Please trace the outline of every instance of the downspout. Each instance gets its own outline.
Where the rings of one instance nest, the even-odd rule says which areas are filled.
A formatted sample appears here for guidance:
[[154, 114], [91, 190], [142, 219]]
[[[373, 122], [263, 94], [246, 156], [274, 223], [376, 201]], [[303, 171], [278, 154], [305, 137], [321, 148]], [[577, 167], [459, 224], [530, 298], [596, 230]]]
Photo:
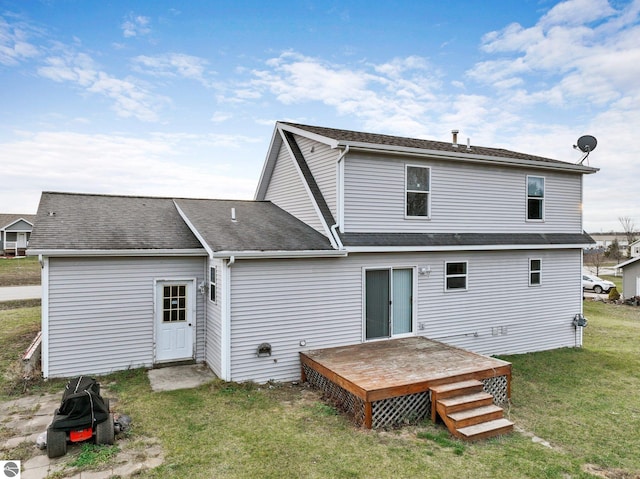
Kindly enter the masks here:
[[221, 364], [222, 380], [231, 381], [231, 319], [230, 315], [231, 281], [231, 268], [235, 261], [235, 256], [232, 255], [228, 260], [225, 269], [223, 290], [224, 292], [224, 298], [222, 315], [221, 336]]
[[338, 218], [336, 223], [330, 228], [332, 234], [338, 246], [339, 251], [345, 249], [340, 239], [337, 229], [339, 227], [342, 214], [341, 212], [343, 207], [343, 191], [342, 176], [340, 173], [340, 166], [343, 159], [349, 151], [349, 145], [346, 145], [344, 149], [340, 154], [338, 158], [336, 163], [337, 169], [337, 214]]

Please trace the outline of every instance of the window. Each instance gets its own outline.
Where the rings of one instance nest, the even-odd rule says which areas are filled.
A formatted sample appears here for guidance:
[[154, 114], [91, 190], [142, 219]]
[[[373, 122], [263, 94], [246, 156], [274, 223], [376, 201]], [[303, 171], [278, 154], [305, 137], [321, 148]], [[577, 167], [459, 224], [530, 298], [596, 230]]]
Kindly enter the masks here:
[[424, 167], [412, 166], [406, 165], [406, 217], [417, 217], [428, 218], [430, 215], [430, 167]]
[[529, 259], [529, 285], [532, 286], [541, 284], [541, 259]]
[[210, 300], [215, 303], [216, 301], [216, 267], [210, 267], [209, 288], [209, 292]]
[[527, 220], [544, 220], [544, 207], [545, 185], [545, 177], [527, 176]]
[[467, 290], [467, 262], [445, 262], [445, 291], [458, 290]]
[[183, 285], [176, 285], [172, 286], [164, 286], [163, 291], [163, 322], [181, 322], [186, 321], [186, 287]]

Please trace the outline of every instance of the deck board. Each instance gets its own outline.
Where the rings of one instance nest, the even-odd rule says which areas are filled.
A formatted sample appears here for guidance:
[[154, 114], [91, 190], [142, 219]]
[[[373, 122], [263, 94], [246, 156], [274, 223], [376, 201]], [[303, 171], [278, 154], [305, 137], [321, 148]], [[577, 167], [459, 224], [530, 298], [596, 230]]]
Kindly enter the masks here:
[[301, 352], [301, 361], [318, 370], [333, 381], [366, 401], [370, 401], [407, 394], [454, 380], [490, 377], [499, 372], [510, 376], [510, 363], [419, 336], [365, 343], [354, 345]]

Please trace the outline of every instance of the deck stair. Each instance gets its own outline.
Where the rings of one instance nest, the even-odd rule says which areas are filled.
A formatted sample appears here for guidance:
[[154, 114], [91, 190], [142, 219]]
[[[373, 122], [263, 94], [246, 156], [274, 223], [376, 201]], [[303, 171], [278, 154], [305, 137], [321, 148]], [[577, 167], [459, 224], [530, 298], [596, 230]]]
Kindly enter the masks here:
[[504, 412], [502, 408], [494, 404], [494, 397], [489, 393], [484, 391], [482, 382], [475, 380], [468, 380], [459, 382], [440, 385], [431, 387], [431, 399], [432, 403], [431, 418], [434, 423], [439, 416], [453, 435], [464, 440], [477, 440], [510, 433], [513, 429], [513, 423], [504, 417]]

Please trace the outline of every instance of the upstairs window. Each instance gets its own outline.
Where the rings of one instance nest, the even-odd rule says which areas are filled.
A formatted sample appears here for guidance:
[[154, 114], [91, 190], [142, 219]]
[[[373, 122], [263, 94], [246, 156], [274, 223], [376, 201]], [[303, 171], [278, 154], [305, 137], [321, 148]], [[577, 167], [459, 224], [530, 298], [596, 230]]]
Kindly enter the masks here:
[[462, 290], [467, 290], [467, 262], [445, 262], [445, 291]]
[[406, 165], [406, 217], [413, 217], [428, 218], [430, 215], [430, 167], [424, 167], [412, 166]]
[[529, 270], [529, 285], [532, 286], [541, 285], [541, 259], [530, 259], [529, 262], [530, 263]]
[[537, 220], [541, 221], [544, 220], [544, 209], [545, 187], [545, 177], [527, 176], [527, 220]]

